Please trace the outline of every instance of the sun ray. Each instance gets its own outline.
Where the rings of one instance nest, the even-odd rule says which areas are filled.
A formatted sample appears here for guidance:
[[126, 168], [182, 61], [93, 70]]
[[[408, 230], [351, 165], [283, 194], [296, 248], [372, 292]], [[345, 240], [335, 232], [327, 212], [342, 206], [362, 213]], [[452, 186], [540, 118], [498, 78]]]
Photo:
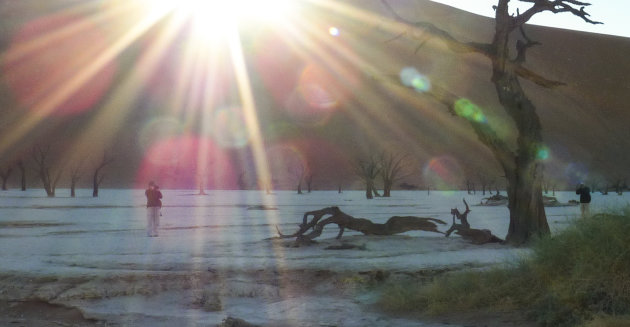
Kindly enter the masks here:
[[[56, 106], [66, 100], [68, 96], [77, 91], [83, 84], [88, 79], [95, 76], [103, 66], [113, 61], [117, 55], [126, 49], [144, 33], [158, 21], [163, 17], [161, 16], [145, 16], [142, 20], [132, 27], [127, 33], [123, 35], [100, 53], [91, 64], [87, 65], [64, 83], [58, 86], [57, 90], [33, 105], [33, 109], [21, 121], [6, 131], [1, 139], [3, 140], [0, 144], [0, 154], [19, 141], [52, 113]], [[42, 39], [37, 41], [37, 47], [33, 46], [28, 46], [19, 50], [20, 55], [23, 55], [27, 49], [32, 52], [37, 52], [38, 47], [49, 43]], [[78, 32], [82, 26], [81, 24], [64, 28], [64, 34], [69, 30]], [[103, 16], [111, 19], [111, 15], [104, 13]], [[57, 36], [53, 32], [53, 41]], [[10, 54], [8, 58], [15, 59]]]
[[[157, 65], [166, 48], [174, 40], [181, 25], [179, 20], [171, 23], [157, 39], [138, 60], [138, 63], [130, 75], [112, 91], [108, 101], [103, 106], [95, 118], [88, 123], [83, 130], [83, 134], [78, 137], [73, 149], [74, 155], [79, 156], [89, 153], [96, 147], [94, 140], [101, 140], [103, 149], [117, 132], [118, 128], [130, 112], [134, 102], [138, 97], [139, 91], [145, 84], [149, 76]], [[111, 47], [121, 52], [127, 46], [136, 39], [156, 22], [155, 18], [137, 25], [127, 33], [119, 38], [118, 42]]]
[[[264, 184], [271, 182], [271, 176], [266, 152], [261, 131], [254, 98], [249, 75], [247, 71], [239, 34], [235, 31], [228, 39], [233, 68], [235, 72], [241, 102], [244, 112], [245, 124], [250, 132], [251, 138], [251, 147], [255, 163], [255, 167], [258, 175]], [[267, 215], [270, 225], [278, 223], [278, 217], [272, 214]], [[274, 203], [267, 202], [265, 205], [274, 205]], [[266, 198], [266, 201], [271, 201], [271, 199]]]

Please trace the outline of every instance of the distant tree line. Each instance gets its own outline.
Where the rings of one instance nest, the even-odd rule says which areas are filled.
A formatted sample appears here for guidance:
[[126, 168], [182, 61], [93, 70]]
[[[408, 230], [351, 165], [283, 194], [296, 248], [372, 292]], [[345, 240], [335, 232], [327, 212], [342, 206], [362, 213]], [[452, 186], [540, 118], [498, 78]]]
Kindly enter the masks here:
[[[19, 183], [21, 191], [27, 191], [27, 176], [40, 181], [43, 189], [48, 197], [55, 197], [57, 187], [63, 176], [68, 177], [70, 189], [70, 196], [75, 198], [77, 184], [85, 174], [90, 173], [92, 178], [92, 197], [98, 197], [99, 193], [99, 189], [105, 177], [104, 171], [114, 160], [113, 155], [108, 151], [104, 150], [102, 156], [95, 160], [91, 160], [94, 156], [92, 155], [77, 162], [69, 162], [61, 158], [57, 158], [58, 151], [49, 144], [43, 145], [40, 144], [33, 146], [30, 152], [18, 157], [17, 159], [6, 161], [0, 165], [0, 177], [2, 184], [1, 190], [5, 191], [9, 189], [9, 179], [16, 174], [13, 172], [18, 172]], [[92, 161], [86, 167], [85, 161]]]

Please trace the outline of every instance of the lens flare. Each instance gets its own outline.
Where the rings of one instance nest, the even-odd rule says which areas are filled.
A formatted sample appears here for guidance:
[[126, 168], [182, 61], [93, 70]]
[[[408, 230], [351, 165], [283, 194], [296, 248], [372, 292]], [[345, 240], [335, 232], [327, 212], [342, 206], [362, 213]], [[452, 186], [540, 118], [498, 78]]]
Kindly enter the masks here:
[[336, 27], [330, 27], [328, 30], [329, 34], [333, 36], [335, 36], [335, 37], [340, 35], [340, 30]]
[[136, 177], [136, 185], [140, 187], [144, 186], [148, 180], [159, 180], [165, 186], [173, 188], [186, 188], [195, 189], [198, 185], [201, 178], [206, 189], [236, 189], [238, 178], [230, 154], [215, 144], [211, 139], [192, 135], [183, 135], [157, 141], [145, 152], [145, 156]]
[[298, 89], [304, 100], [311, 106], [315, 108], [325, 109], [332, 109], [338, 105], [338, 100], [333, 88], [335, 84], [335, 79], [330, 72], [327, 71], [314, 65], [308, 65], [303, 71], [298, 82]]
[[88, 18], [64, 13], [38, 18], [25, 24], [14, 35], [7, 51], [2, 58], [2, 77], [9, 87], [19, 103], [24, 107], [42, 114], [72, 115], [82, 112], [95, 106], [102, 98], [111, 85], [118, 65], [112, 61], [107, 62], [96, 60], [108, 47], [111, 42], [98, 24]]
[[248, 145], [251, 137], [250, 132], [246, 125], [241, 109], [237, 108], [223, 108], [215, 111], [213, 122], [213, 127], [211, 131], [212, 136], [219, 146], [226, 148], [239, 148]]
[[178, 135], [183, 131], [183, 127], [180, 121], [173, 117], [159, 117], [161, 118], [156, 118], [149, 121], [142, 127], [138, 135], [138, 142], [142, 149], [147, 150], [155, 143], [165, 139], [170, 139]]
[[465, 98], [461, 98], [456, 101], [454, 107], [456, 114], [468, 120], [473, 121], [479, 123], [486, 123], [488, 118], [483, 114], [482, 109], [471, 101]]
[[340, 105], [341, 92], [335, 88], [340, 83], [329, 71], [312, 64], [306, 66], [303, 70], [292, 93], [284, 102], [285, 107], [292, 119], [296, 122], [302, 125], [313, 126], [325, 124], [331, 116], [333, 112]]
[[269, 166], [273, 182], [276, 185], [273, 187], [278, 187], [288, 189], [293, 189], [308, 171], [308, 161], [300, 149], [290, 143], [280, 144], [267, 149], [268, 157], [274, 159], [269, 161]]
[[406, 67], [401, 70], [400, 75], [401, 82], [406, 86], [412, 88], [417, 91], [422, 93], [427, 92], [431, 89], [431, 83], [429, 78], [420, 73], [416, 68], [412, 67]]
[[542, 146], [538, 146], [538, 148], [536, 152], [536, 159], [541, 160], [546, 160], [550, 158], [550, 150], [547, 146], [541, 145]]
[[433, 185], [433, 189], [444, 190], [455, 190], [460, 189], [463, 178], [462, 169], [457, 160], [449, 156], [439, 156], [431, 159], [423, 168], [423, 177], [426, 183]]

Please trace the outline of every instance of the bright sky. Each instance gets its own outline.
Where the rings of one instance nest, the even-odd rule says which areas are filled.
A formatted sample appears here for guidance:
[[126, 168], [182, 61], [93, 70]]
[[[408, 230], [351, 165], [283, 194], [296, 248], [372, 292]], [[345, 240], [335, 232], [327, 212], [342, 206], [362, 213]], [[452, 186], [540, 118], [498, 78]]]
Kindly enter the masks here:
[[[589, 2], [593, 5], [584, 8], [590, 15], [591, 20], [603, 22], [604, 24], [593, 25], [585, 22], [580, 18], [568, 13], [557, 14], [547, 13], [536, 15], [529, 23], [534, 24], [569, 29], [586, 31], [596, 33], [616, 35], [630, 37], [630, 26], [627, 21], [627, 14], [630, 10], [630, 0], [592, 0], [585, 2]], [[481, 15], [492, 17], [494, 16], [492, 6], [497, 4], [497, 0], [433, 0], [431, 1], [442, 3]], [[512, 1], [511, 6], [518, 4], [522, 9], [531, 7], [531, 3]]]

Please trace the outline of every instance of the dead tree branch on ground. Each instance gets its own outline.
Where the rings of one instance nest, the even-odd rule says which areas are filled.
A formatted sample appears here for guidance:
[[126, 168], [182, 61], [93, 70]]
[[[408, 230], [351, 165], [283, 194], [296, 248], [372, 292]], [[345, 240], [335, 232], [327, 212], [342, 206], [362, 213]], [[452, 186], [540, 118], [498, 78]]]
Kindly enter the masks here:
[[[463, 201], [467, 209], [461, 214], [457, 208], [451, 209], [451, 213], [453, 216], [453, 224], [445, 234], [445, 237], [449, 237], [452, 232], [454, 232], [462, 237], [462, 238], [475, 244], [496, 243], [503, 243], [504, 241], [491, 233], [491, 231], [486, 229], [475, 229], [471, 228], [467, 218], [468, 215], [471, 211], [465, 199]], [[456, 219], [462, 223], [456, 223]]]
[[[306, 212], [297, 232], [289, 235], [282, 234], [276, 225], [280, 238], [296, 238], [296, 245], [307, 245], [313, 242], [314, 239], [320, 236], [325, 226], [329, 224], [336, 224], [339, 228], [339, 232], [336, 238], [340, 239], [346, 229], [357, 231], [367, 235], [391, 235], [418, 230], [440, 233], [435, 223], [447, 224], [440, 219], [409, 216], [392, 216], [385, 224], [375, 223], [365, 218], [356, 218], [345, 213], [336, 207], [329, 207], [314, 211]], [[313, 219], [307, 221], [311, 215]]]

